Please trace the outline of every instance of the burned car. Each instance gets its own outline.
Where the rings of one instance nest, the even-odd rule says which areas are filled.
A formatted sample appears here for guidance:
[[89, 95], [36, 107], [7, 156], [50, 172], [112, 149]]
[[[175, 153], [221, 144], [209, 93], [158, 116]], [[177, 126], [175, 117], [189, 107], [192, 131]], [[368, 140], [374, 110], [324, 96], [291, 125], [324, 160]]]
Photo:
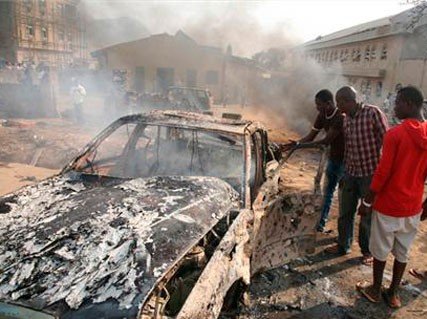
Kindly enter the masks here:
[[175, 107], [175, 108], [189, 111], [196, 112], [210, 111], [212, 107], [212, 95], [208, 89], [193, 87], [185, 87], [173, 86], [168, 88], [168, 97], [171, 102]]
[[266, 131], [261, 125], [247, 121], [220, 119], [205, 115], [177, 111], [155, 111], [150, 113], [122, 117], [104, 130], [73, 160], [57, 175], [0, 198], [0, 318], [217, 318], [255, 273], [281, 265], [298, 256], [312, 252], [320, 202], [319, 194], [299, 193], [291, 197], [279, 191], [280, 170], [285, 159], [278, 160], [271, 150]]

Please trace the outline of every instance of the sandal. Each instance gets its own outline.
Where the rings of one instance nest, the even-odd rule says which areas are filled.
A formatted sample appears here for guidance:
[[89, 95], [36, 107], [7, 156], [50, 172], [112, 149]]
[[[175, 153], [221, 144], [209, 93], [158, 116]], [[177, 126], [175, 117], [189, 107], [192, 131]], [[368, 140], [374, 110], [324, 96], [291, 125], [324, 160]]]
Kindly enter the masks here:
[[412, 268], [408, 270], [409, 274], [420, 280], [424, 280], [427, 279], [427, 271], [419, 271], [416, 269]]
[[363, 264], [367, 266], [372, 266], [374, 259], [372, 255], [363, 255], [362, 258], [362, 262], [361, 260], [362, 264]]
[[393, 309], [397, 309], [401, 307], [402, 306], [400, 298], [398, 294], [397, 293], [390, 295], [390, 294], [389, 290], [384, 290], [382, 294], [388, 306]]
[[371, 295], [371, 291], [372, 285], [365, 281], [361, 282], [359, 282], [356, 284], [356, 288], [359, 293], [368, 300], [373, 303], [379, 303], [381, 300], [381, 295], [380, 293], [376, 299], [376, 297]]

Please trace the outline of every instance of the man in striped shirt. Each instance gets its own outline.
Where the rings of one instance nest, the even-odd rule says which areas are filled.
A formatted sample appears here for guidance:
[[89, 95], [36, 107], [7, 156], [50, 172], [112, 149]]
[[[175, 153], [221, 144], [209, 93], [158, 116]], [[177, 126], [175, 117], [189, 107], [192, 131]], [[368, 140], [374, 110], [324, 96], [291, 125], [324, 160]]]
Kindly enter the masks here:
[[[388, 128], [387, 120], [385, 115], [378, 107], [357, 102], [357, 93], [355, 89], [346, 85], [336, 92], [336, 100], [338, 108], [346, 115], [344, 121], [345, 152], [344, 157], [345, 173], [341, 187], [340, 210], [338, 222], [338, 244], [327, 249], [327, 252], [331, 253], [346, 254], [350, 252], [353, 239], [355, 217], [360, 198], [362, 198], [367, 194], [373, 174], [379, 161], [384, 134]], [[362, 263], [369, 264], [373, 260], [369, 250], [369, 244], [371, 221], [371, 215], [361, 216], [359, 228], [359, 244], [363, 256]]]

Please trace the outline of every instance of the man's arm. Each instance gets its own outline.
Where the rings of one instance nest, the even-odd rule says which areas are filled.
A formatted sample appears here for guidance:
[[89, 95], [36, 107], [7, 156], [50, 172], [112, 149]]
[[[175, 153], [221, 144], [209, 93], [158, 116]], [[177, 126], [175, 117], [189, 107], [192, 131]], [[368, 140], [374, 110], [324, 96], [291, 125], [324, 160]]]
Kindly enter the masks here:
[[305, 143], [313, 141], [316, 137], [324, 125], [321, 114], [319, 114], [316, 118], [315, 122], [311, 129], [309, 133], [298, 141], [291, 141], [290, 143], [282, 145], [282, 150], [287, 150], [299, 143]]
[[313, 139], [309, 142], [305, 142], [301, 140], [300, 139], [300, 143], [309, 146], [324, 145], [328, 145], [341, 133], [339, 129], [332, 127], [328, 130], [328, 131], [325, 137], [319, 140], [312, 142], [311, 142]]
[[381, 110], [375, 108], [373, 120], [374, 118], [374, 126], [376, 134], [376, 138], [382, 145], [384, 135], [389, 128], [388, 123], [388, 121], [385, 115]]
[[322, 114], [319, 113], [317, 116], [315, 121], [309, 133], [297, 142], [301, 143], [305, 143], [313, 141], [321, 130], [324, 128], [324, 119], [322, 115]]
[[309, 133], [305, 136], [299, 140], [299, 143], [305, 143], [310, 142], [314, 140], [318, 134], [320, 130], [321, 129], [318, 129], [313, 126]]
[[[330, 126], [327, 132], [325, 137], [317, 141], [310, 143], [306, 143], [305, 145], [313, 146], [322, 145], [330, 145], [339, 134], [343, 134], [343, 124], [344, 118], [341, 114], [340, 116], [336, 118], [332, 121]], [[317, 127], [316, 124], [315, 127]]]
[[375, 200], [375, 195], [380, 192], [389, 179], [393, 171], [393, 166], [397, 151], [398, 147], [394, 137], [390, 134], [386, 134], [384, 138], [383, 150], [380, 161], [377, 167], [372, 180], [368, 194], [362, 199], [362, 204], [359, 208], [359, 214], [362, 215], [372, 212], [372, 206]]

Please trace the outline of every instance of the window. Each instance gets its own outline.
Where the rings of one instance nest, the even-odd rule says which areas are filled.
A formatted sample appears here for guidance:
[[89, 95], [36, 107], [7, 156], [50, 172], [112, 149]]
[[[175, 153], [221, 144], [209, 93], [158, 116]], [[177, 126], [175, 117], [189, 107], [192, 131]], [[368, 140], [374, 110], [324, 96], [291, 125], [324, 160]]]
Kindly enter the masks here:
[[381, 97], [382, 93], [382, 83], [380, 80], [378, 83], [377, 81], [376, 88], [376, 95], [377, 97]]
[[156, 87], [158, 91], [165, 92], [169, 87], [174, 85], [174, 68], [157, 68], [156, 77]]
[[348, 49], [345, 49], [343, 60], [345, 63], [347, 61], [349, 56], [349, 52]]
[[371, 81], [369, 80], [366, 81], [365, 94], [368, 96], [372, 95], [371, 94]]
[[145, 70], [143, 66], [138, 66], [135, 68], [135, 72], [134, 87], [135, 91], [140, 92], [144, 92], [145, 88]]
[[370, 59], [370, 48], [368, 45], [365, 50], [365, 58], [364, 56], [365, 61], [369, 61]]
[[384, 44], [381, 52], [381, 56], [380, 59], [382, 60], [386, 60], [387, 58], [387, 46], [388, 45]]
[[48, 32], [46, 27], [42, 27], [41, 30], [42, 39], [43, 41], [47, 41], [48, 39]]
[[206, 84], [211, 85], [215, 85], [219, 83], [218, 76], [218, 72], [216, 71], [211, 70], [206, 72]]
[[63, 5], [61, 3], [57, 3], [56, 6], [56, 14], [61, 15], [63, 15], [64, 14], [63, 9]]
[[[211, 176], [223, 179], [240, 192], [243, 180], [241, 172], [244, 164], [243, 139], [236, 135], [169, 127], [129, 123], [121, 126], [100, 142], [99, 146], [84, 154], [75, 164], [73, 168], [77, 171], [90, 174], [97, 174], [106, 176], [135, 178], [142, 177], [149, 177], [161, 175], [166, 176]], [[260, 154], [260, 165], [262, 165], [262, 154]]]
[[137, 124], [130, 123], [121, 126], [107, 137], [102, 142], [96, 149], [89, 153], [88, 153], [86, 157], [81, 159], [77, 165], [77, 170], [86, 173], [104, 175], [117, 176], [115, 171], [117, 171], [120, 166], [124, 164], [125, 160], [122, 155], [122, 154], [129, 139]]
[[33, 5], [33, 1], [31, 0], [24, 0], [23, 2], [24, 6], [29, 13], [32, 9]]
[[376, 58], [376, 47], [374, 44], [371, 48], [371, 54], [370, 52], [371, 56], [370, 55], [371, 59], [371, 60], [375, 60]]
[[45, 15], [46, 11], [46, 0], [39, 0], [39, 11], [41, 15]]
[[197, 84], [197, 70], [193, 69], [188, 69], [187, 72], [187, 86], [191, 86], [190, 87], [198, 85]]
[[59, 29], [57, 35], [58, 33], [58, 40], [60, 41], [64, 41], [65, 37], [65, 34], [63, 29]]
[[354, 52], [353, 57], [353, 61], [355, 62], [359, 62], [361, 57], [361, 53], [359, 48], [355, 49], [354, 48], [353, 54]]
[[27, 26], [26, 24], [26, 29], [25, 34], [27, 38], [32, 38], [34, 35], [34, 28], [32, 24], [28, 24]]

